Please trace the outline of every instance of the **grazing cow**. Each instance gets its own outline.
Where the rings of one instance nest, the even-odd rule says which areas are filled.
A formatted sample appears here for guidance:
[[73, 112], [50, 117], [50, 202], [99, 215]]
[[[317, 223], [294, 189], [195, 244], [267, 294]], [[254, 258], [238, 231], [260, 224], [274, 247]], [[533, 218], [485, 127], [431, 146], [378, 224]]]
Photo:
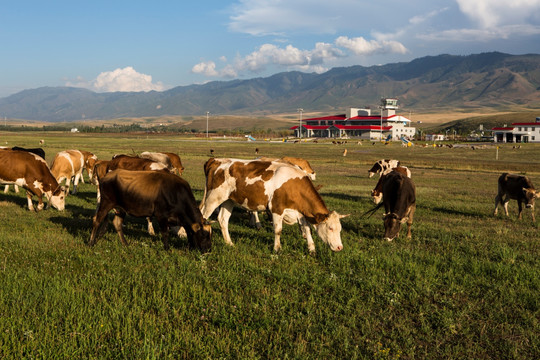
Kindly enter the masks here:
[[[15, 146], [11, 148], [11, 150], [24, 151], [28, 152], [33, 153], [45, 159], [45, 151], [41, 148], [24, 148]], [[7, 193], [9, 190], [9, 185], [6, 185], [4, 189], [4, 193]], [[17, 194], [19, 191], [18, 185], [14, 185], [14, 190]], [[3, 148], [6, 149], [10, 149], [8, 148]]]
[[184, 170], [180, 157], [177, 154], [168, 152], [144, 152], [140, 154], [141, 159], [142, 158], [153, 160], [163, 164], [167, 166], [168, 170], [173, 173], [177, 173], [180, 177]]
[[498, 204], [501, 203], [505, 211], [506, 216], [509, 216], [507, 205], [511, 198], [518, 201], [518, 218], [522, 219], [522, 203], [524, 203], [526, 207], [531, 209], [532, 220], [535, 221], [534, 208], [534, 203], [536, 198], [540, 197], [540, 191], [536, 191], [532, 183], [528, 177], [521, 175], [503, 173], [498, 180], [498, 193], [495, 198], [495, 204], [494, 215], [496, 215], [498, 211]]
[[[159, 162], [153, 160], [125, 155], [115, 155], [111, 160], [106, 163], [105, 173], [118, 169], [130, 170], [137, 171], [158, 171], [165, 172], [169, 173], [167, 166]], [[151, 219], [151, 217], [147, 218], [148, 227], [148, 231], [151, 235], [155, 235], [155, 233]], [[101, 194], [99, 188], [97, 196], [99, 204]], [[99, 170], [99, 171], [103, 172], [103, 169]]]
[[[310, 177], [311, 181], [316, 179], [316, 174], [308, 161], [302, 158], [292, 157], [288, 156], [284, 156], [280, 158], [259, 157], [257, 160], [264, 161], [276, 161], [285, 163], [290, 164], [299, 168]], [[262, 227], [257, 211], [253, 211], [250, 220], [250, 226], [256, 226], [257, 229], [261, 229]], [[321, 188], [319, 187], [317, 191]]]
[[28, 209], [33, 211], [34, 207], [32, 203], [32, 195], [36, 195], [38, 199], [37, 211], [42, 210], [44, 206], [42, 198], [44, 194], [48, 201], [47, 208], [52, 206], [61, 211], [65, 209], [65, 200], [64, 187], [60, 186], [49, 169], [45, 160], [41, 157], [29, 152], [9, 150], [2, 150], [0, 153], [0, 183], [5, 184], [15, 184], [24, 188], [27, 190]]
[[136, 171], [119, 169], [108, 173], [101, 179], [99, 185], [102, 196], [94, 217], [91, 235], [88, 244], [92, 246], [106, 229], [108, 213], [114, 209], [115, 213], [113, 224], [123, 244], [128, 245], [123, 233], [122, 226], [126, 214], [137, 217], [146, 217], [155, 216], [160, 226], [164, 248], [169, 250], [168, 233], [170, 224], [182, 226], [186, 230], [189, 246], [198, 248], [202, 251], [209, 251], [211, 247], [211, 226], [205, 221], [197, 204], [189, 184], [182, 178], [166, 172], [154, 171]]
[[410, 170], [406, 167], [400, 166], [391, 169], [387, 169], [382, 172], [381, 171], [381, 176], [378, 181], [378, 182], [375, 187], [371, 192], [372, 199], [375, 204], [379, 204], [382, 199], [382, 186], [384, 179], [385, 175], [386, 175], [392, 171], [397, 171], [403, 174], [409, 178], [411, 178], [411, 174]]
[[[94, 164], [97, 159], [94, 154], [86, 151], [76, 150], [71, 150], [59, 151], [56, 155], [51, 166], [51, 172], [60, 184], [65, 179], [66, 187], [66, 195], [68, 194], [72, 180], [73, 182], [73, 187], [72, 194], [76, 194], [79, 181], [84, 181], [82, 173], [85, 167], [90, 168]], [[91, 178], [91, 170], [87, 170]]]
[[391, 241], [399, 235], [402, 223], [406, 222], [408, 226], [407, 238], [411, 238], [411, 227], [413, 222], [413, 218], [416, 208], [416, 195], [415, 186], [411, 179], [397, 171], [392, 171], [384, 176], [383, 185], [383, 201], [385, 212], [383, 217], [385, 230], [384, 239]]
[[[84, 168], [87, 171], [89, 179], [91, 180], [93, 176], [93, 170], [95, 165], [97, 161], [97, 156], [90, 152], [82, 150], [79, 151], [83, 154], [84, 160]], [[84, 184], [84, 178], [81, 174], [81, 180]]]
[[349, 215], [340, 215], [334, 211], [330, 212], [308, 176], [297, 167], [281, 161], [222, 159], [211, 158], [206, 162], [204, 167], [206, 179], [204, 200], [200, 203], [203, 217], [208, 218], [217, 207], [221, 205], [218, 217], [224, 240], [228, 245], [233, 245], [228, 230], [228, 222], [235, 203], [250, 211], [261, 211], [269, 209], [272, 214], [275, 238], [274, 243], [274, 250], [278, 252], [281, 248], [280, 239], [283, 221], [289, 224], [299, 223], [311, 253], [315, 253], [315, 246], [311, 235], [310, 224], [314, 226], [322, 240], [330, 246], [331, 250], [338, 251], [343, 249], [340, 235], [341, 229], [340, 219]]
[[382, 159], [378, 161], [377, 161], [368, 172], [370, 178], [374, 176], [375, 174], [380, 173], [387, 169], [392, 168], [394, 168], [400, 165], [400, 160]]

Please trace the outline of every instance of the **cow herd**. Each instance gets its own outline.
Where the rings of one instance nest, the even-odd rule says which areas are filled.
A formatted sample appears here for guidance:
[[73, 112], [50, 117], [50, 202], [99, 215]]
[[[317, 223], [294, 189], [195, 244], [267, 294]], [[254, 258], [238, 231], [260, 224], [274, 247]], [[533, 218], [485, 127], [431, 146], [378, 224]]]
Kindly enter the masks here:
[[[83, 170], [87, 171], [91, 182], [98, 186], [95, 213], [92, 219], [92, 228], [88, 245], [94, 245], [106, 229], [109, 212], [114, 211], [113, 225], [122, 243], [128, 245], [122, 229], [126, 215], [147, 218], [149, 234], [154, 234], [152, 218], [159, 224], [164, 248], [169, 249], [169, 233], [171, 229], [188, 237], [189, 246], [205, 252], [210, 250], [212, 231], [209, 219], [215, 211], [225, 243], [234, 246], [227, 226], [235, 206], [248, 210], [259, 227], [257, 212], [266, 211], [270, 216], [274, 231], [274, 251], [280, 251], [283, 224], [298, 224], [311, 254], [316, 250], [311, 231], [312, 227], [333, 252], [343, 250], [340, 219], [347, 216], [328, 209], [313, 182], [316, 174], [307, 160], [293, 157], [273, 158], [262, 157], [250, 160], [211, 157], [204, 165], [205, 189], [201, 203], [197, 204], [190, 185], [181, 176], [184, 169], [179, 156], [173, 153], [144, 152], [137, 156], [115, 155], [109, 160], [98, 160], [94, 154], [80, 150], [67, 150], [57, 153], [49, 168], [43, 149], [0, 148], [0, 184], [19, 186], [27, 190], [28, 209], [38, 211], [44, 209], [43, 196], [47, 199], [47, 208], [51, 206], [61, 211], [65, 209], [65, 199], [73, 182], [72, 194], [76, 194], [79, 181], [84, 181]], [[401, 165], [398, 160], [379, 160], [368, 171], [369, 178], [379, 173], [379, 179], [371, 194], [376, 207], [367, 212], [372, 213], [384, 205], [384, 239], [391, 241], [398, 237], [402, 224], [407, 223], [407, 237], [411, 238], [411, 229], [416, 208], [416, 189], [409, 169]], [[526, 176], [503, 173], [499, 179], [494, 212], [496, 216], [499, 202], [508, 216], [507, 204], [511, 198], [517, 200], [521, 219], [522, 204], [531, 209], [534, 222], [534, 200], [540, 195]], [[31, 200], [34, 195], [39, 199], [35, 209]]]

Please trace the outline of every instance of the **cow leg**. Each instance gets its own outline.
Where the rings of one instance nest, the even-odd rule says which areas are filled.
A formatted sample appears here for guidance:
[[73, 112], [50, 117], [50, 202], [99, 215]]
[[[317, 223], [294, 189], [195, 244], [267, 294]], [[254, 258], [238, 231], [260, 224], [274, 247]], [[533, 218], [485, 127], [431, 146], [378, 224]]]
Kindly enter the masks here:
[[88, 244], [89, 246], [93, 246], [97, 241], [103, 234], [105, 232], [108, 221], [107, 215], [112, 208], [112, 206], [105, 207], [100, 203], [97, 208], [95, 214], [93, 218], [93, 223], [91, 235]]
[[408, 229], [407, 230], [407, 238], [412, 238], [412, 234], [411, 230], [413, 222], [414, 212], [415, 214], [416, 207], [413, 207], [410, 211], [408, 216], [407, 225]]
[[501, 203], [502, 205], [502, 201], [501, 196], [500, 194], [497, 194], [495, 198], [495, 202], [494, 215], [497, 215], [498, 211], [498, 204]]
[[282, 229], [283, 220], [283, 216], [273, 213], [272, 218], [274, 226], [275, 241], [274, 242], [274, 251], [278, 253], [281, 249], [281, 245], [280, 240]]
[[303, 237], [306, 239], [308, 247], [310, 254], [314, 255], [316, 251], [313, 239], [311, 233], [311, 229], [309, 224], [304, 216], [303, 216], [299, 218], [298, 223], [302, 232]]
[[122, 227], [126, 214], [126, 212], [119, 210], [115, 210], [115, 216], [113, 220], [113, 225], [118, 234], [123, 245], [127, 246], [129, 245], [124, 236]]
[[9, 185], [5, 185], [4, 189], [4, 193], [7, 193], [9, 190]]
[[15, 193], [19, 193], [19, 186], [15, 184], [14, 187], [14, 189]]
[[66, 186], [65, 192], [66, 197], [69, 193], [69, 191], [71, 183], [71, 179], [70, 177], [66, 177], [66, 183], [65, 188]]
[[148, 232], [151, 236], [155, 236], [155, 233], [151, 217], [146, 217], [147, 223]]
[[505, 196], [502, 200], [503, 207], [505, 211], [505, 215], [508, 216], [509, 216], [508, 209], [508, 204], [509, 200], [510, 200], [508, 196]]
[[262, 227], [262, 226], [259, 219], [257, 210], [252, 212], [249, 213], [251, 213], [250, 220], [250, 226], [255, 226], [259, 231]]
[[170, 249], [169, 240], [169, 226], [168, 219], [166, 218], [158, 218], [158, 223], [160, 227], [161, 231], [161, 235], [163, 244], [165, 250], [169, 250]]
[[231, 246], [234, 246], [229, 234], [228, 225], [229, 221], [234, 205], [233, 201], [227, 200], [222, 204], [218, 215], [218, 219], [221, 229], [222, 233], [225, 243]]
[[29, 191], [27, 191], [27, 198], [28, 210], [30, 211], [34, 211], [34, 207], [32, 201], [32, 196], [33, 194]]

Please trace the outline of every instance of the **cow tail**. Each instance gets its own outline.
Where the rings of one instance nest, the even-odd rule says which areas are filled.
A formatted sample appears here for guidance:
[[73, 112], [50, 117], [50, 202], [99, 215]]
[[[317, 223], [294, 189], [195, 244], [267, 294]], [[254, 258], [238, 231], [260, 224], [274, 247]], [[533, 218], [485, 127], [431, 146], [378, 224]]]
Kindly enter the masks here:
[[359, 217], [363, 217], [369, 214], [368, 218], [372, 216], [376, 211], [384, 205], [384, 202], [381, 202], [375, 207], [367, 211]]

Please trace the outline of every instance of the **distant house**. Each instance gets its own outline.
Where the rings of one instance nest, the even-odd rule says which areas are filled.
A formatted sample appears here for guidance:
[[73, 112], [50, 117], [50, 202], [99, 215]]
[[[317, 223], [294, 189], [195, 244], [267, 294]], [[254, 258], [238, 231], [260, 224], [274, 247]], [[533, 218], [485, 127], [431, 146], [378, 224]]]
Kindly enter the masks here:
[[446, 139], [444, 134], [427, 134], [425, 138], [427, 142], [428, 141], [443, 141]]
[[512, 123], [511, 126], [496, 127], [492, 129], [493, 133], [493, 139], [495, 143], [519, 143], [536, 142], [540, 142], [540, 117], [536, 117], [536, 121], [529, 123]]
[[77, 128], [72, 128], [71, 131], [71, 133], [75, 133], [79, 132]]
[[303, 119], [300, 126], [294, 126], [289, 129], [296, 131], [295, 132], [296, 137], [357, 138], [368, 140], [381, 140], [385, 139], [394, 140], [399, 140], [403, 137], [412, 139], [416, 133], [416, 129], [410, 126], [411, 121], [405, 117], [394, 114], [397, 107], [397, 99], [389, 98], [382, 98], [380, 107], [381, 111], [380, 115], [371, 115], [371, 109], [367, 108], [350, 108], [347, 114], [343, 114], [331, 116]]

